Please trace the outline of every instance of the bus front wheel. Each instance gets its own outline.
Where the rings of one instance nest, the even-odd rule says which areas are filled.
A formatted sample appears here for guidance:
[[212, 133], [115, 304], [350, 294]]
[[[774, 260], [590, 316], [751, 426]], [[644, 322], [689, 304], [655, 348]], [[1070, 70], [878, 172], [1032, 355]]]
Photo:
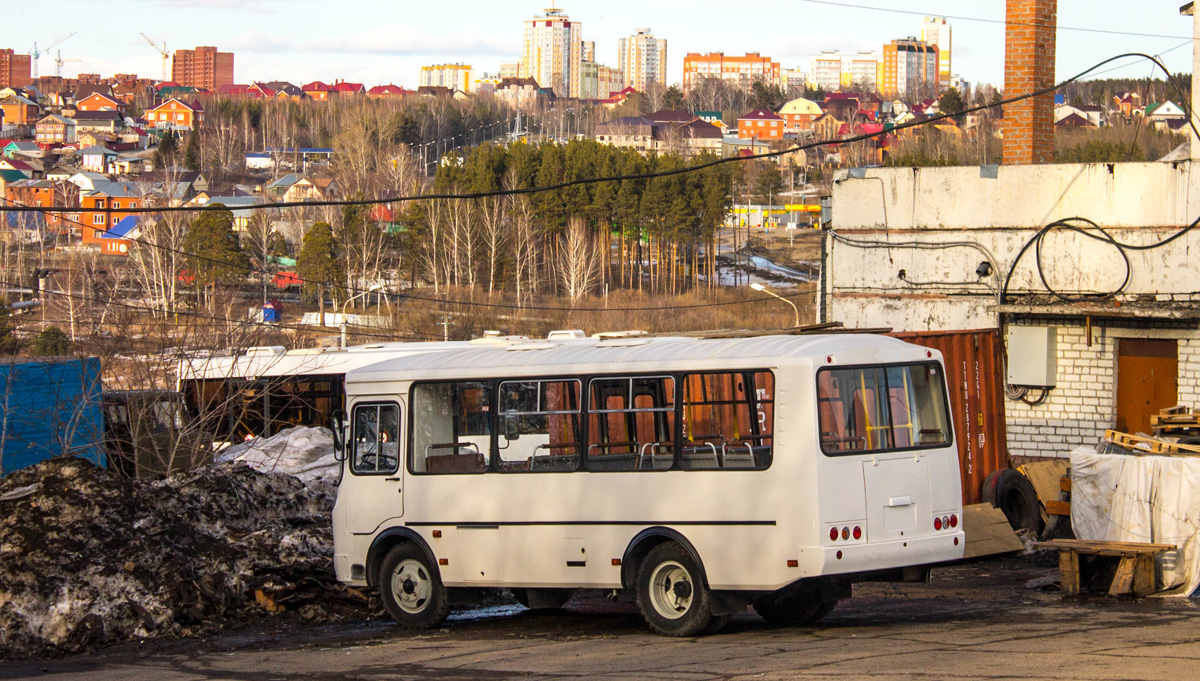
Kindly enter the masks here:
[[394, 547], [387, 553], [381, 565], [378, 582], [382, 601], [393, 620], [403, 628], [416, 629], [430, 628], [439, 625], [449, 615], [449, 602], [438, 572], [422, 549], [413, 543], [405, 542]]
[[675, 542], [666, 542], [651, 549], [642, 563], [638, 575], [637, 586], [638, 604], [647, 623], [654, 631], [662, 635], [680, 637], [697, 635], [707, 630], [714, 624], [712, 596], [704, 582], [697, 564], [688, 551]]

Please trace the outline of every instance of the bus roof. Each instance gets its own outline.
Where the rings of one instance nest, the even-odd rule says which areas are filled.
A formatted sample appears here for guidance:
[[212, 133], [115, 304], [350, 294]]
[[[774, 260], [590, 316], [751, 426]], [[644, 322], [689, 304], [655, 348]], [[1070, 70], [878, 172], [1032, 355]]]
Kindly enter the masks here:
[[388, 358], [460, 348], [472, 347], [469, 341], [457, 342], [433, 342], [385, 343], [350, 347], [344, 350], [335, 348], [322, 348], [285, 351], [281, 348], [251, 348], [247, 352], [233, 356], [203, 356], [191, 357], [181, 361], [179, 371], [180, 380], [278, 377], [296, 375], [338, 375]]
[[808, 364], [815, 358], [833, 357], [835, 365], [922, 361], [930, 357], [925, 348], [885, 336], [864, 334], [780, 335], [730, 339], [664, 338], [638, 338], [590, 339], [583, 341], [526, 340], [408, 355], [381, 360], [346, 372], [346, 384], [401, 380], [476, 377], [480, 378], [565, 373], [611, 373], [616, 365], [627, 371], [717, 370], [729, 368], [767, 368]]

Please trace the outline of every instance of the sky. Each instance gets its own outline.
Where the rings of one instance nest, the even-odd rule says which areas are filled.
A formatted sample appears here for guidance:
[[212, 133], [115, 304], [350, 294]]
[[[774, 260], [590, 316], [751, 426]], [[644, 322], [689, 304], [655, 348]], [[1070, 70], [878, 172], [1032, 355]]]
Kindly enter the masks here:
[[[133, 73], [158, 79], [163, 64], [160, 55], [139, 35], [143, 32], [170, 50], [208, 44], [235, 53], [236, 82], [284, 80], [299, 84], [340, 79], [372, 85], [392, 83], [414, 89], [422, 65], [456, 62], [471, 64], [477, 73], [498, 71], [499, 64], [519, 58], [524, 21], [541, 13], [548, 1], [502, 0], [104, 0], [100, 12], [94, 0], [56, 0], [53, 15], [63, 18], [57, 26], [46, 21], [46, 5], [41, 2], [12, 3], [4, 12], [8, 29], [0, 35], [0, 46], [28, 53], [36, 40], [41, 48], [72, 32], [79, 32], [40, 58], [40, 74], [54, 74], [56, 53], [82, 61], [64, 63], [63, 75]], [[921, 15], [965, 17], [949, 19], [953, 32], [953, 71], [972, 83], [1003, 83], [1004, 30], [1002, 24], [970, 21], [966, 17], [1001, 22], [1005, 13], [1003, 0], [839, 0], [835, 3], [806, 0], [739, 0], [719, 3], [702, 0], [562, 0], [557, 4], [583, 25], [583, 39], [595, 41], [598, 61], [617, 67], [617, 40], [644, 26], [668, 41], [668, 79], [681, 82], [683, 56], [688, 52], [722, 51], [733, 55], [755, 50], [780, 62], [782, 67], [807, 69], [808, 56], [829, 49], [878, 51], [888, 40], [920, 35]], [[1160, 54], [1172, 72], [1191, 71], [1191, 17], [1179, 16], [1180, 0], [1058, 0], [1057, 80], [1063, 79], [1123, 51]], [[1147, 77], [1153, 73], [1149, 61], [1133, 60], [1099, 77]], [[1066, 27], [1167, 36], [1150, 37], [1070, 30]], [[38, 32], [23, 34], [16, 45], [14, 27], [34, 27]]]

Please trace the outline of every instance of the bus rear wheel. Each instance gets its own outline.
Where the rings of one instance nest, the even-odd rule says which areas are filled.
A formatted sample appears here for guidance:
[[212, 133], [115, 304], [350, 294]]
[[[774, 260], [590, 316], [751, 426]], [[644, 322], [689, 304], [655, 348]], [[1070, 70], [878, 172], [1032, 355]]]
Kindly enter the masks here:
[[804, 590], [781, 595], [774, 593], [763, 596], [753, 603], [754, 610], [766, 621], [777, 626], [797, 626], [816, 622], [828, 615], [837, 606], [837, 601], [823, 601], [814, 593]]
[[403, 628], [422, 629], [437, 626], [445, 620], [450, 610], [446, 590], [440, 579], [439, 573], [422, 550], [415, 544], [406, 542], [393, 547], [386, 555], [382, 562], [377, 580], [381, 599], [393, 620]]
[[675, 542], [666, 542], [651, 549], [640, 566], [637, 583], [638, 603], [644, 618], [652, 630], [662, 635], [677, 637], [693, 636], [708, 630], [714, 622], [711, 592], [704, 583], [699, 567], [688, 551]]

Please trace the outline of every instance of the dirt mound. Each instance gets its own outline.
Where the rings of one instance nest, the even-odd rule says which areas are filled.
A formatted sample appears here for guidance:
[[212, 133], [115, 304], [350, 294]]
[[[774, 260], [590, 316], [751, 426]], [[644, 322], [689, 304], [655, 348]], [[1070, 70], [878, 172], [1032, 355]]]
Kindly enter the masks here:
[[308, 486], [289, 475], [258, 472], [242, 463], [219, 464], [153, 482], [127, 480], [79, 459], [63, 457], [17, 472], [0, 481], [0, 658], [34, 657], [80, 651], [114, 641], [140, 637], [199, 634], [232, 623], [288, 610], [314, 622], [366, 611], [365, 598], [336, 584], [332, 571], [332, 537], [329, 520], [334, 494], [331, 486], [316, 481]]

